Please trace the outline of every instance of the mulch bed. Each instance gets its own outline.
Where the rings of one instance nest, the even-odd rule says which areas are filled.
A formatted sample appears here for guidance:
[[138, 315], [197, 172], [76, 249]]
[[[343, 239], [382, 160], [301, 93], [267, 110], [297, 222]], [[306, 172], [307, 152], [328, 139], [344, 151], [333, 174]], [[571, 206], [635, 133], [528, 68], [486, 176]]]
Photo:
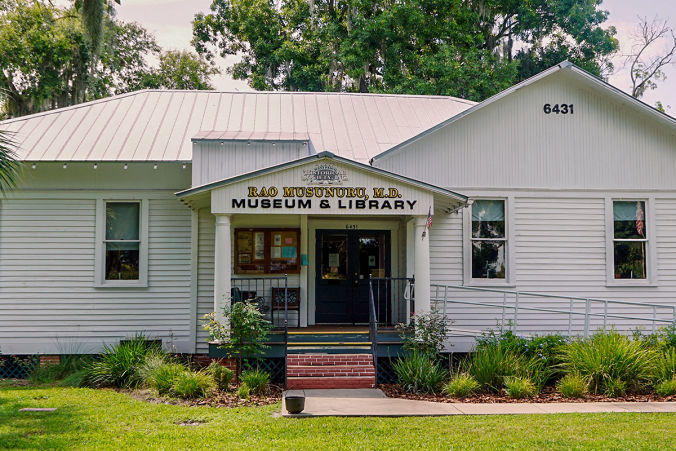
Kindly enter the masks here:
[[454, 398], [441, 394], [434, 394], [422, 395], [405, 392], [402, 387], [397, 384], [382, 384], [378, 386], [388, 397], [446, 403], [464, 402], [465, 403], [549, 403], [572, 402], [582, 403], [587, 402], [676, 402], [676, 396], [672, 396], [662, 397], [655, 394], [628, 395], [621, 397], [612, 398], [602, 395], [587, 394], [584, 398], [574, 399], [565, 398], [550, 387], [545, 388], [539, 395], [530, 398], [516, 399], [512, 399], [503, 394], [484, 394], [463, 398]]
[[191, 406], [205, 406], [227, 408], [246, 407], [263, 406], [277, 403], [281, 401], [282, 392], [282, 388], [277, 386], [271, 385], [265, 395], [252, 395], [247, 399], [240, 399], [237, 395], [235, 390], [228, 392], [215, 391], [213, 395], [208, 398], [191, 400], [186, 400], [171, 398], [159, 397], [156, 393], [151, 390], [134, 390], [136, 391], [120, 390], [137, 399], [154, 404], [165, 404]]

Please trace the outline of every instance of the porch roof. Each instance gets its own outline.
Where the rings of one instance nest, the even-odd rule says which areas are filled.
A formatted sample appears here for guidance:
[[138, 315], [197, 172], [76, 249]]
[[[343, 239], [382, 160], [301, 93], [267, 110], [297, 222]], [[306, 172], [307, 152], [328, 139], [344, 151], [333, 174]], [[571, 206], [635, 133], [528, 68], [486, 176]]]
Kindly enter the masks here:
[[447, 189], [371, 166], [338, 156], [330, 152], [322, 152], [272, 166], [221, 180], [190, 188], [176, 193], [177, 197], [192, 208], [202, 208], [209, 205], [211, 193], [215, 190], [245, 181], [295, 168], [314, 162], [318, 163], [323, 161], [339, 163], [345, 166], [359, 170], [371, 176], [405, 185], [412, 188], [426, 192], [433, 196], [435, 210], [439, 211], [450, 212], [466, 206], [468, 202], [468, 197]]

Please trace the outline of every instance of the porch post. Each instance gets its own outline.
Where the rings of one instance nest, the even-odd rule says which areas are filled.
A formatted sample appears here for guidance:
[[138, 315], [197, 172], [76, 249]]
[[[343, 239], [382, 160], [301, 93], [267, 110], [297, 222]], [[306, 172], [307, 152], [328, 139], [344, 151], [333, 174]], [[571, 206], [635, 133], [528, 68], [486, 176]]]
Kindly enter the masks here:
[[215, 229], [215, 248], [214, 271], [214, 310], [219, 321], [223, 320], [223, 310], [230, 300], [231, 294], [232, 261], [231, 228], [231, 220], [230, 215], [216, 214]]
[[[415, 232], [413, 238], [415, 245], [415, 262], [414, 266], [415, 270], [415, 314], [430, 312], [430, 269], [429, 246], [429, 230], [426, 230], [427, 224], [427, 217], [420, 215], [415, 217]], [[423, 231], [427, 232], [423, 238]]]

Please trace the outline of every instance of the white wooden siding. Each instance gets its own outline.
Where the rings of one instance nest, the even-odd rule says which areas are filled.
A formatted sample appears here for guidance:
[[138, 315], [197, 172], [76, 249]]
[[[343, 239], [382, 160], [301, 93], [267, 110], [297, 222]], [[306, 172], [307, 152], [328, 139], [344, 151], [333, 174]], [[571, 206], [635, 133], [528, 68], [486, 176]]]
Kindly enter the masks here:
[[97, 352], [105, 345], [140, 332], [163, 339], [167, 346], [174, 346], [178, 351], [187, 352], [191, 345], [189, 334], [190, 313], [190, 212], [169, 192], [151, 192], [140, 195], [149, 195], [149, 271], [148, 288], [94, 288], [95, 228], [95, 199], [87, 198], [87, 194], [55, 191], [44, 197], [29, 192], [17, 193], [13, 199], [4, 201], [0, 210], [0, 347], [3, 353], [40, 353]]

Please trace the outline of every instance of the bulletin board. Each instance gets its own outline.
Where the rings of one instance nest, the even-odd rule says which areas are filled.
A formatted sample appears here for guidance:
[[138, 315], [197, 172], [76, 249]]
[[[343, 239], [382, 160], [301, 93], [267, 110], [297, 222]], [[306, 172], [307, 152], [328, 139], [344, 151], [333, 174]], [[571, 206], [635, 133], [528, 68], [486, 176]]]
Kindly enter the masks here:
[[235, 274], [297, 274], [300, 270], [300, 229], [259, 229], [253, 228], [249, 229], [239, 228], [235, 231]]

